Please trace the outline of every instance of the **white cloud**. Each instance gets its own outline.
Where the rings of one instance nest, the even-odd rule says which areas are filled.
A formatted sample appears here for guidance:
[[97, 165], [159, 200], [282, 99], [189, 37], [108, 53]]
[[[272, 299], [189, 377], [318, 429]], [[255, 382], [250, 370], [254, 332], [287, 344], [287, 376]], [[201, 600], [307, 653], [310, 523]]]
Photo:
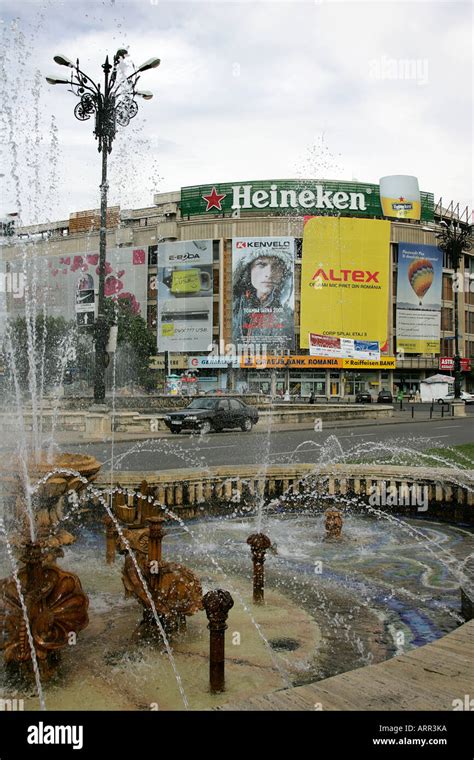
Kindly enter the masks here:
[[[32, 177], [39, 175], [47, 186], [51, 113], [57, 117], [59, 148], [57, 158], [59, 181], [47, 204], [48, 187], [42, 187], [43, 214], [64, 219], [73, 210], [97, 206], [100, 164], [90, 122], [80, 123], [72, 116], [76, 98], [63, 87], [40, 87], [41, 129], [35, 130], [32, 110], [35, 69], [46, 75], [56, 69], [51, 56], [60, 51], [74, 59], [79, 53], [82, 67], [98, 78], [104, 57], [125, 44], [137, 64], [155, 54], [163, 60], [159, 69], [144, 73], [141, 85], [155, 92], [155, 100], [142, 104], [134, 123], [119, 134], [111, 156], [111, 201], [124, 205], [151, 205], [153, 189], [174, 190], [189, 184], [229, 180], [295, 176], [297, 166], [322, 134], [330, 154], [311, 152], [308, 168], [316, 176], [342, 176], [377, 182], [381, 174], [405, 172], [419, 176], [421, 188], [465, 204], [471, 203], [472, 153], [470, 5], [456, 2], [264, 2], [138, 2], [104, 1], [65, 3], [49, 0], [20, 6], [4, 1], [6, 92], [13, 90], [12, 116], [2, 140], [3, 191], [0, 211], [13, 211], [19, 195], [26, 221], [34, 215], [30, 200]], [[373, 69], [387, 61], [416, 60], [425, 80], [374, 78]], [[19, 182], [17, 192], [11, 175], [16, 151]], [[17, 31], [8, 33], [9, 15], [19, 17]], [[41, 149], [34, 147], [41, 135]]]

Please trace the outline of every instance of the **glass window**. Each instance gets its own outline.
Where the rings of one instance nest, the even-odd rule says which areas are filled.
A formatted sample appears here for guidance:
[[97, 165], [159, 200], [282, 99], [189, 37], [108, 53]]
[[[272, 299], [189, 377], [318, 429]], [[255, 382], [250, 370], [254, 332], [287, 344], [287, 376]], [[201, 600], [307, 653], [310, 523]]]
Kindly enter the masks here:
[[159, 246], [156, 245], [152, 246], [148, 246], [148, 265], [151, 266], [156, 266], [157, 264], [157, 253], [158, 247]]
[[211, 398], [200, 398], [192, 401], [188, 408], [189, 409], [214, 409], [217, 407], [217, 403], [215, 399]]
[[239, 401], [235, 399], [231, 399], [229, 402], [230, 406], [230, 409], [236, 411], [241, 411], [242, 409], [242, 405]]
[[229, 401], [227, 400], [220, 400], [218, 403], [217, 407], [219, 410], [223, 410], [227, 411], [229, 408]]

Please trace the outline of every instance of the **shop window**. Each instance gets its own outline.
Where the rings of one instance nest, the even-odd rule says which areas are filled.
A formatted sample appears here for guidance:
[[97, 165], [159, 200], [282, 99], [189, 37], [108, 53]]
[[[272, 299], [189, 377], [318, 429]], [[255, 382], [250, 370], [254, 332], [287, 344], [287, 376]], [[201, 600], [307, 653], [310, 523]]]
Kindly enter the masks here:
[[215, 269], [213, 271], [213, 294], [215, 295], [219, 295], [220, 275], [219, 270]]
[[470, 256], [466, 255], [464, 257], [464, 269], [465, 271], [474, 275], [474, 256]]
[[447, 253], [443, 251], [443, 268], [448, 269], [453, 269], [451, 256]]
[[153, 274], [148, 277], [148, 300], [157, 300], [157, 274]]
[[453, 347], [454, 341], [446, 338], [441, 338], [440, 345], [440, 355], [443, 357], [449, 357], [453, 355], [454, 348]]
[[157, 244], [152, 246], [148, 246], [148, 265], [151, 266], [157, 266], [157, 254], [158, 248]]
[[148, 306], [147, 313], [147, 322], [148, 328], [152, 330], [156, 330], [157, 326], [157, 309], [156, 305], [151, 305], [153, 306]]
[[453, 331], [453, 309], [446, 307], [442, 307], [441, 312], [441, 330], [446, 331]]
[[453, 285], [452, 276], [448, 274], [443, 274], [442, 283], [442, 299], [448, 301], [453, 301]]
[[470, 334], [474, 333], [474, 312], [466, 312], [465, 315], [465, 332], [469, 333]]

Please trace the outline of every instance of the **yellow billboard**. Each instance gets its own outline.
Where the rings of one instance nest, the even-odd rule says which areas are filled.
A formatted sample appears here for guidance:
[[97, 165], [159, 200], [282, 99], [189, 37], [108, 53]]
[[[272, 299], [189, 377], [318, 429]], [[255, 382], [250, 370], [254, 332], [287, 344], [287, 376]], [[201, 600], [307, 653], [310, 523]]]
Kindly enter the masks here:
[[379, 341], [381, 351], [387, 351], [390, 262], [390, 222], [355, 218], [309, 217], [305, 223], [303, 241], [301, 287], [300, 348], [309, 348], [309, 333], [362, 340]]

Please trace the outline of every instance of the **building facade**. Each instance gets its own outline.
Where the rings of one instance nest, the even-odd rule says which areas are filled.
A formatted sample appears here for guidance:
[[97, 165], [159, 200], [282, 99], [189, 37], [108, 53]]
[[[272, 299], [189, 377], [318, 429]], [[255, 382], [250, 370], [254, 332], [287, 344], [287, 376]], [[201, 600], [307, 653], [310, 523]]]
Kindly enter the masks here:
[[[468, 213], [434, 204], [433, 195], [421, 192], [420, 219], [412, 219], [402, 210], [397, 218], [388, 218], [382, 210], [378, 186], [359, 183], [293, 180], [269, 181], [207, 185], [154, 195], [153, 206], [131, 210], [109, 209], [107, 227], [109, 295], [134, 295], [136, 307], [153, 331], [172, 330], [160, 310], [160, 256], [164, 244], [210, 240], [206, 270], [197, 287], [210, 305], [208, 343], [197, 350], [161, 350], [159, 339], [153, 365], [157, 370], [157, 387], [162, 380], [165, 363], [181, 389], [197, 388], [201, 391], [228, 389], [308, 397], [311, 393], [328, 399], [351, 398], [361, 390], [376, 394], [380, 389], [416, 391], [422, 379], [440, 371], [449, 373], [449, 359], [454, 353], [454, 289], [458, 289], [458, 337], [461, 357], [474, 360], [474, 254], [464, 252], [456, 281], [451, 261], [442, 258], [441, 308], [438, 350], [410, 353], [397, 348], [397, 279], [400, 245], [435, 246], [442, 221], [468, 225]], [[301, 348], [301, 279], [305, 220], [322, 215], [340, 218], [388, 219], [390, 227], [387, 326], [387, 341], [379, 361], [338, 361], [310, 355], [308, 348]], [[267, 349], [266, 361], [243, 359], [236, 344], [233, 323], [233, 260], [236, 239], [294, 239], [294, 340], [291, 348]], [[47, 298], [57, 311], [50, 312], [83, 322], [86, 306], [79, 306], [75, 294], [79, 275], [83, 289], [96, 290], [99, 218], [97, 211], [72, 213], [68, 220], [16, 229], [16, 235], [2, 238], [1, 257], [4, 277], [14, 272], [17, 261], [43, 261], [47, 278], [56, 277], [57, 300]], [[464, 388], [473, 390], [473, 375], [466, 361]], [[24, 304], [7, 296], [7, 301], [19, 314]], [[76, 280], [72, 289], [65, 286], [72, 271]], [[400, 206], [407, 207], [406, 199], [400, 197]], [[188, 277], [197, 278], [195, 266]], [[193, 319], [200, 319], [197, 308]]]

